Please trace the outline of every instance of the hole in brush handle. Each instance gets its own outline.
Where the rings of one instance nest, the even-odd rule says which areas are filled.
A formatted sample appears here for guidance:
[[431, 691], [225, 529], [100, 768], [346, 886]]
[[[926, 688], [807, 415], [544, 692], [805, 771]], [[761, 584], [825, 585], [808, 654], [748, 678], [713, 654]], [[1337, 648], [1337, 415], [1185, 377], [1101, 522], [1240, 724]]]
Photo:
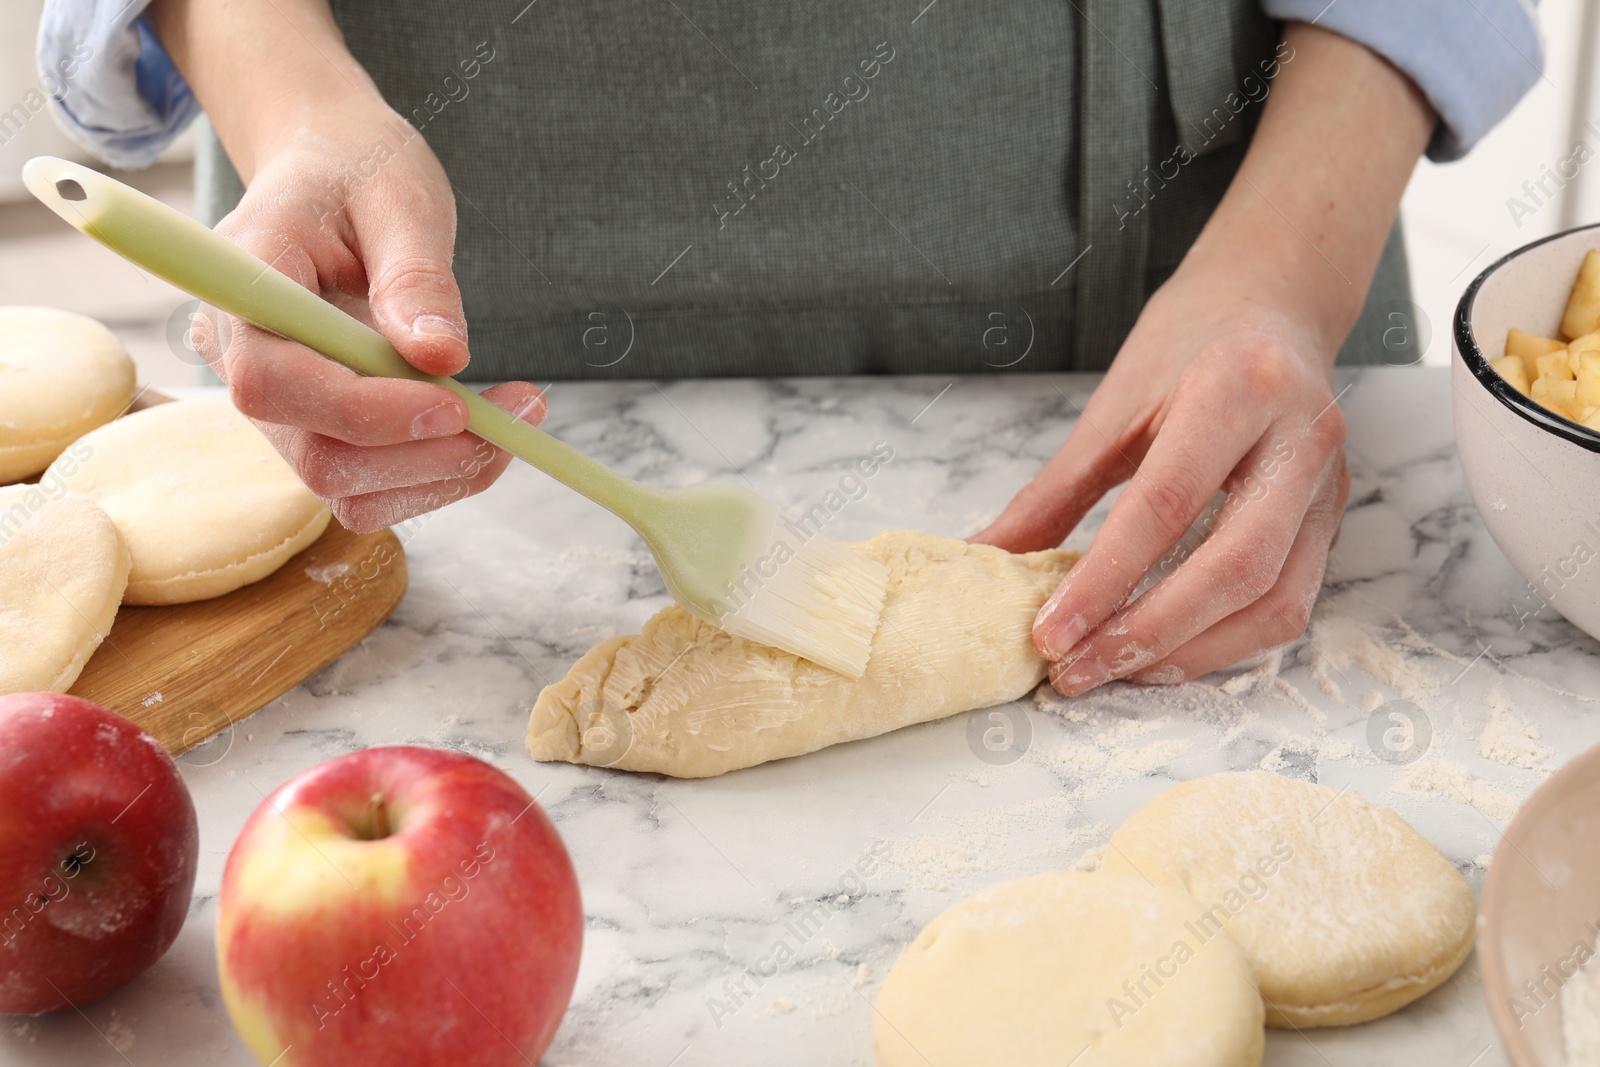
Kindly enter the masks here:
[[67, 178], [58, 180], [55, 184], [56, 192], [65, 200], [75, 202], [86, 201], [87, 193], [76, 180]]

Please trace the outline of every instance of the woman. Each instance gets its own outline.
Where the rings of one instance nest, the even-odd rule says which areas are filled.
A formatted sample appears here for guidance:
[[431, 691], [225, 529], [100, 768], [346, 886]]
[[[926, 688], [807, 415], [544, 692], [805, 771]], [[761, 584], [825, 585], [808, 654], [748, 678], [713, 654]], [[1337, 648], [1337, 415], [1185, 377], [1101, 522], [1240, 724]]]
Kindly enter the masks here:
[[[537, 422], [544, 400], [523, 378], [1106, 370], [1062, 450], [977, 539], [1019, 551], [1056, 545], [1107, 490], [1129, 481], [1087, 554], [1038, 616], [1034, 638], [1060, 691], [1073, 695], [1114, 678], [1173, 684], [1287, 642], [1304, 631], [1348, 492], [1343, 423], [1330, 382], [1335, 357], [1374, 363], [1410, 311], [1396, 207], [1417, 158], [1462, 155], [1539, 77], [1540, 49], [1530, 18], [1515, 0], [1390, 5], [1368, 0], [1018, 0], [1004, 5], [938, 0], [866, 8], [850, 0], [748, 5], [709, 0], [518, 0], [502, 5], [402, 0], [289, 0], [229, 5], [177, 0], [51, 0], [40, 37], [41, 65], [91, 51], [56, 98], [57, 111], [91, 148], [118, 164], [143, 164], [204, 105], [220, 142], [201, 140], [201, 213], [231, 239], [374, 324], [419, 369], [510, 381], [487, 395]], [[211, 355], [233, 396], [349, 527], [374, 529], [436, 506], [474, 450], [459, 400], [429, 384], [362, 379], [278, 337], [236, 325], [226, 352]], [[1231, 494], [1208, 542], [1148, 596], [1127, 598], [1221, 489]], [[620, 361], [598, 342], [626, 322], [633, 343]], [[480, 492], [506, 465], [502, 455], [467, 479]], [[1021, 360], [997, 342], [1032, 338]]]

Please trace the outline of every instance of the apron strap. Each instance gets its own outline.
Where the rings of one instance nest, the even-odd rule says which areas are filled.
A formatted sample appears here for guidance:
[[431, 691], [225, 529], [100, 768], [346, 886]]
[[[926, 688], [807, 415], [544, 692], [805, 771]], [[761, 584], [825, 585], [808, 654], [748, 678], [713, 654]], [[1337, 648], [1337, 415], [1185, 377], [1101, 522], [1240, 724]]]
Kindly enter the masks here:
[[1149, 246], [1148, 213], [1140, 208], [1161, 180], [1150, 169], [1154, 117], [1161, 100], [1160, 84], [1166, 77], [1157, 40], [1154, 0], [1077, 0], [1082, 58], [1078, 111], [1080, 126], [1079, 180], [1080, 246], [1073, 254], [1082, 257], [1075, 267], [1076, 313], [1074, 367], [1082, 371], [1107, 368], [1145, 303]]

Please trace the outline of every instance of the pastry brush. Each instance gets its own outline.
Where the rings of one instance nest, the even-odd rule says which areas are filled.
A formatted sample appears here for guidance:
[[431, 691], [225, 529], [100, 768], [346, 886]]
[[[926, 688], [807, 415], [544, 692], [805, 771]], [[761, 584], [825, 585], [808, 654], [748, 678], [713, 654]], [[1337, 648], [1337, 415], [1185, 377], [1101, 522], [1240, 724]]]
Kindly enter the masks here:
[[119, 255], [211, 305], [311, 349], [364, 375], [423, 380], [449, 389], [466, 401], [470, 432], [524, 460], [618, 515], [642, 537], [653, 554], [669, 592], [687, 611], [735, 635], [792, 653], [854, 678], [863, 674], [886, 595], [888, 568], [781, 516], [775, 505], [733, 483], [713, 481], [675, 491], [638, 484], [496, 406], [453, 378], [428, 375], [411, 366], [381, 335], [189, 217], [98, 172], [51, 156], [27, 162], [22, 175], [30, 191], [64, 220]]

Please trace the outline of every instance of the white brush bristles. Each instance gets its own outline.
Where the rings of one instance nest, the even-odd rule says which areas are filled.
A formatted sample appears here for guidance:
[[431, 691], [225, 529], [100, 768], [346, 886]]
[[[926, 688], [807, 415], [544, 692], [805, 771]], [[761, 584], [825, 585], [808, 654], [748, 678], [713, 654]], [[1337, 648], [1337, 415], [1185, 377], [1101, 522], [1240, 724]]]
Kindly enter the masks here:
[[790, 522], [779, 521], [767, 548], [743, 569], [739, 580], [728, 587], [729, 608], [717, 623], [731, 634], [788, 651], [852, 678], [859, 678], [864, 672], [887, 594], [888, 568], [838, 543]]

